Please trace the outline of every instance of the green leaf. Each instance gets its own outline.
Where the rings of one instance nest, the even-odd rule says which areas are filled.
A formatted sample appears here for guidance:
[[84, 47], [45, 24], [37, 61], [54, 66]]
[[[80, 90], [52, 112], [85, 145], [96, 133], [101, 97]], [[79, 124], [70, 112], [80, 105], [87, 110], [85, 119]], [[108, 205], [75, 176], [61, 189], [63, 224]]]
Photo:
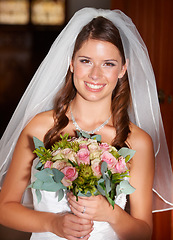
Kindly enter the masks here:
[[120, 156], [120, 154], [116, 151], [118, 150], [112, 150], [111, 153], [117, 160]]
[[42, 163], [43, 164], [47, 161], [52, 159], [52, 155], [50, 149], [47, 149], [44, 147], [39, 146], [41, 147], [36, 149], [32, 152], [34, 153], [38, 154], [37, 155], [40, 159], [40, 160]]
[[53, 177], [55, 182], [58, 183], [63, 179], [64, 175], [64, 173], [63, 173], [57, 169], [53, 168], [52, 169], [52, 170], [54, 177]]
[[97, 185], [97, 187], [98, 191], [102, 194], [100, 195], [106, 196], [106, 194], [102, 187], [99, 185]]
[[38, 170], [44, 165], [39, 161], [35, 167], [36, 170]]
[[42, 141], [35, 137], [33, 137], [33, 139], [35, 147], [36, 148], [44, 147], [44, 143]]
[[98, 184], [103, 183], [104, 182], [104, 178], [103, 180], [102, 178], [98, 180]]
[[127, 162], [133, 157], [136, 151], [133, 150], [128, 148], [122, 147], [124, 148], [122, 148], [118, 151], [118, 155], [119, 154], [125, 158], [128, 156], [127, 160], [125, 161]]
[[131, 186], [129, 182], [126, 180], [121, 181], [118, 185], [116, 191], [117, 189], [117, 193], [119, 196], [120, 193], [124, 193], [128, 195], [129, 194], [133, 193], [135, 190], [135, 188]]
[[50, 168], [46, 168], [36, 173], [35, 176], [36, 178], [44, 182], [53, 182], [53, 178], [51, 177], [53, 177], [53, 173], [51, 169]]
[[38, 204], [41, 200], [42, 196], [40, 190], [36, 189], [35, 191], [36, 193]]
[[120, 184], [117, 184], [116, 189], [116, 195], [117, 197], [120, 193], [121, 194], [120, 188]]
[[66, 189], [66, 188], [62, 183], [50, 182], [52, 183], [48, 182], [44, 182], [42, 186], [42, 190], [53, 192], [55, 192], [61, 189]]
[[88, 191], [87, 193], [82, 193], [80, 190], [77, 195], [78, 196], [85, 197], [89, 197], [93, 195]]
[[80, 131], [76, 130], [77, 135], [78, 137], [82, 137], [82, 135]]
[[107, 163], [106, 162], [102, 162], [101, 167], [101, 172], [103, 176], [104, 174], [107, 170]]
[[106, 175], [105, 185], [106, 183], [106, 191], [108, 194], [111, 190], [111, 184], [110, 180]]
[[33, 188], [33, 183], [31, 183], [31, 184], [26, 187], [28, 188]]
[[63, 189], [60, 189], [58, 192], [58, 202], [62, 200], [64, 196], [64, 192]]
[[94, 135], [90, 138], [96, 140], [99, 142], [101, 142], [101, 135]]
[[40, 189], [41, 190], [42, 189], [43, 181], [42, 181], [38, 179], [34, 182], [33, 181], [33, 185], [32, 188], [36, 189]]
[[90, 139], [91, 138], [90, 134], [87, 133], [82, 131], [81, 133], [84, 138], [86, 138]]
[[106, 197], [109, 203], [112, 205], [113, 209], [114, 209], [115, 202], [107, 195]]

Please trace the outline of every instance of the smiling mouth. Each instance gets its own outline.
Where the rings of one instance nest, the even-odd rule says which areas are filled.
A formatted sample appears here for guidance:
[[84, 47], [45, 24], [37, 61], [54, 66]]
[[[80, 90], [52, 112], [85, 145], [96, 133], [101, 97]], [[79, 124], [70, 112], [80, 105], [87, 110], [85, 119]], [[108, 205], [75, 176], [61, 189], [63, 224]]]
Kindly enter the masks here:
[[97, 84], [93, 84], [85, 82], [85, 85], [92, 89], [97, 90], [102, 88], [106, 85], [104, 84], [101, 85]]

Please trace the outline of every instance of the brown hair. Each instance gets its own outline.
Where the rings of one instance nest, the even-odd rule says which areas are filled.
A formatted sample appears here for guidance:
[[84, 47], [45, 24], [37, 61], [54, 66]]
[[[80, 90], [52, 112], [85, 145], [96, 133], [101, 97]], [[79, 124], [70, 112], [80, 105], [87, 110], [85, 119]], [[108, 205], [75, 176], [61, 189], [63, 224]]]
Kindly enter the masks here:
[[[123, 146], [126, 146], [125, 142], [127, 138], [130, 131], [129, 127], [129, 123], [128, 108], [130, 100], [130, 92], [128, 78], [126, 73], [123, 78], [119, 79], [115, 88], [112, 94], [112, 107], [111, 105], [113, 120], [113, 124], [116, 130], [116, 135], [112, 143], [115, 147], [119, 148]], [[74, 59], [75, 54], [82, 46], [85, 41], [89, 39], [93, 39], [110, 42], [118, 48], [122, 59], [122, 64], [125, 65], [125, 59], [123, 47], [120, 35], [118, 30], [111, 21], [100, 16], [100, 17], [95, 18], [84, 27], [78, 35], [74, 48], [73, 57]], [[69, 106], [70, 101], [74, 98], [76, 94], [76, 90], [73, 84], [72, 74], [68, 68], [68, 70], [65, 83], [63, 88], [59, 91], [55, 100], [54, 111], [54, 120], [55, 124], [46, 134], [44, 140], [45, 146], [48, 148], [56, 141], [59, 139], [59, 133], [68, 125], [69, 121], [68, 117], [66, 115], [67, 110]]]

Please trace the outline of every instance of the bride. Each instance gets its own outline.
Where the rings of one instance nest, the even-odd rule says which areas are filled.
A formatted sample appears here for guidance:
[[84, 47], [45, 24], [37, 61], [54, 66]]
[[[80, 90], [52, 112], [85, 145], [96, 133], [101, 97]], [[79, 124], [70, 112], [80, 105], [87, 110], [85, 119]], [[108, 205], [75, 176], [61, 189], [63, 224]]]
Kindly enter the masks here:
[[[36, 73], [21, 101], [1, 141], [1, 167], [1, 179], [8, 168], [8, 171], [0, 195], [0, 212], [1, 216], [0, 223], [6, 226], [22, 231], [33, 232], [31, 239], [66, 239], [73, 240], [81, 238], [94, 240], [109, 239], [150, 239], [152, 234], [152, 210], [163, 208], [152, 202], [153, 195], [152, 191], [154, 175], [154, 151], [161, 157], [167, 146], [163, 144], [163, 150], [159, 149], [160, 137], [163, 127], [157, 128], [161, 122], [153, 72], [144, 45], [133, 24], [129, 18], [119, 11], [88, 9], [81, 9], [72, 19], [56, 40], [49, 53]], [[61, 135], [67, 133], [71, 136], [76, 136], [76, 130], [102, 135], [102, 141], [114, 145], [117, 149], [126, 146], [137, 151], [129, 164], [130, 176], [130, 183], [137, 190], [129, 196], [130, 212], [125, 211], [127, 199], [123, 194], [116, 202], [114, 209], [103, 196], [79, 197], [78, 203], [72, 193], [66, 194], [62, 201], [58, 202], [58, 194], [43, 191], [42, 199], [39, 204], [33, 191], [33, 199], [34, 210], [26, 207], [29, 198], [25, 191], [30, 180], [34, 180], [35, 164], [34, 145], [32, 140], [33, 136], [39, 138], [48, 149]], [[154, 192], [161, 188], [160, 196], [163, 190], [158, 183], [156, 174]], [[169, 159], [165, 166], [170, 172]], [[9, 165], [11, 155], [12, 159], [10, 166]], [[169, 197], [165, 202], [169, 203]]]

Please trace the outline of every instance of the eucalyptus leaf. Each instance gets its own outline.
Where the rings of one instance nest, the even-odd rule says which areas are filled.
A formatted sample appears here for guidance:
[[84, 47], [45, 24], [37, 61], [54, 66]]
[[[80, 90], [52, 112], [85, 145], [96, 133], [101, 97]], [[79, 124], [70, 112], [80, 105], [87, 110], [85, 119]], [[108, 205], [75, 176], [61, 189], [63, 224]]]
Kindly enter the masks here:
[[36, 189], [35, 191], [36, 193], [38, 204], [41, 200], [42, 196], [40, 190]]
[[100, 195], [106, 196], [106, 194], [102, 187], [99, 185], [97, 185], [97, 187], [98, 191], [102, 194]]
[[33, 139], [35, 147], [36, 148], [44, 147], [44, 143], [42, 141], [35, 137], [33, 137]]
[[102, 176], [107, 170], [107, 163], [106, 162], [102, 162], [101, 166], [101, 170]]
[[31, 183], [31, 184], [26, 187], [28, 188], [33, 188], [33, 183]]
[[90, 138], [96, 140], [99, 142], [101, 142], [101, 135], [94, 135]]
[[41, 190], [43, 185], [43, 181], [42, 181], [38, 179], [34, 182], [33, 181], [33, 186], [31, 186], [35, 189], [40, 189]]
[[105, 185], [106, 183], [106, 191], [108, 194], [111, 190], [111, 184], [110, 180], [106, 175]]
[[62, 200], [64, 196], [64, 192], [63, 189], [60, 189], [58, 192], [58, 202]]
[[88, 192], [85, 194], [80, 191], [79, 191], [77, 195], [77, 196], [84, 197], [89, 197], [93, 195], [89, 192]]
[[81, 133], [84, 138], [86, 138], [90, 139], [91, 138], [90, 134], [87, 133], [83, 131]]
[[118, 151], [118, 155], [119, 154], [125, 158], [128, 156], [129, 156], [127, 162], [133, 157], [136, 151], [133, 150], [128, 148], [122, 147], [124, 148], [122, 148]]
[[76, 130], [77, 135], [78, 137], [82, 137], [82, 135], [80, 131]]
[[35, 167], [36, 170], [38, 170], [44, 165], [39, 161]]
[[117, 184], [116, 189], [116, 195], [117, 197], [120, 193], [121, 194], [120, 188], [120, 184]]
[[102, 178], [98, 180], [98, 184], [103, 183], [104, 182], [104, 178], [103, 180]]
[[52, 170], [54, 177], [53, 177], [55, 182], [58, 183], [63, 179], [64, 175], [64, 173], [63, 173], [57, 169], [53, 168], [52, 169]]
[[51, 177], [53, 177], [53, 173], [51, 169], [47, 168], [44, 169], [36, 173], [35, 176], [36, 178], [44, 182], [53, 182], [53, 178]]
[[126, 180], [124, 180], [120, 182], [119, 187], [119, 192], [127, 194], [130, 194], [134, 192], [135, 190], [135, 188], [131, 186], [129, 182]]
[[50, 182], [52, 183], [48, 182], [44, 182], [42, 186], [42, 189], [46, 191], [55, 192], [61, 189], [66, 189], [66, 188], [62, 183]]

